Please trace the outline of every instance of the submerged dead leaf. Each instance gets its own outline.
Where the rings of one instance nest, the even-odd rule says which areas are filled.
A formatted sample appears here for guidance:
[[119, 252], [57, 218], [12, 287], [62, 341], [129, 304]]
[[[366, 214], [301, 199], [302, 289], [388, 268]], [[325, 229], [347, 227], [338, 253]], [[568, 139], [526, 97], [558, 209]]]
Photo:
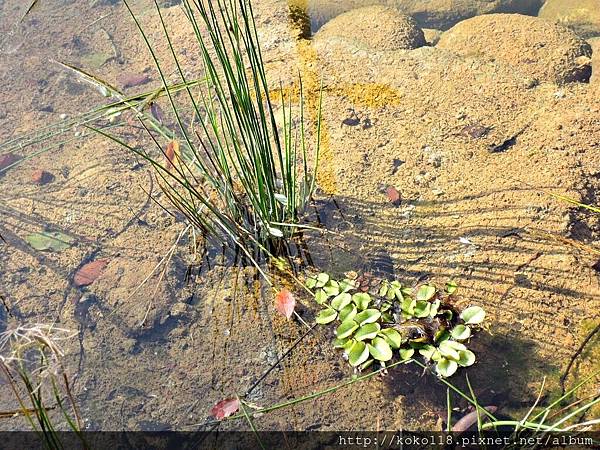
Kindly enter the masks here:
[[238, 411], [240, 406], [240, 401], [236, 398], [230, 398], [219, 401], [211, 410], [211, 415], [217, 419], [217, 420], [221, 420], [225, 418], [230, 416]]
[[294, 311], [296, 302], [294, 297], [291, 292], [284, 288], [277, 295], [275, 299], [275, 307], [279, 313], [283, 315], [289, 319], [292, 315]]
[[393, 186], [388, 186], [385, 191], [387, 197], [390, 203], [391, 203], [395, 206], [399, 206], [401, 202], [401, 195], [399, 191]]
[[80, 287], [87, 286], [91, 284], [99, 277], [109, 261], [108, 259], [100, 259], [91, 262], [84, 265], [75, 273], [73, 282], [75, 286]]
[[172, 140], [167, 146], [165, 152], [166, 157], [167, 161], [167, 171], [174, 167], [176, 160], [179, 159], [180, 151], [179, 142]]

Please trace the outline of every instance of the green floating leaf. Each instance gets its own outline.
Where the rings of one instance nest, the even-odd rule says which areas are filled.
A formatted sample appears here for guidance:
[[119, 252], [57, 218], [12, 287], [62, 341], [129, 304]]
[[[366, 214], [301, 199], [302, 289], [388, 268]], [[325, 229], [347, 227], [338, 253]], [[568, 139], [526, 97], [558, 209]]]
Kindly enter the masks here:
[[370, 344], [367, 344], [368, 350], [372, 357], [380, 361], [389, 361], [393, 355], [392, 350], [390, 346], [385, 339], [377, 337], [372, 340]]
[[439, 345], [438, 349], [442, 356], [447, 359], [455, 361], [458, 361], [460, 357], [457, 349], [451, 344], [454, 341], [446, 340], [447, 341], [442, 341]]
[[416, 296], [416, 300], [419, 301], [428, 301], [432, 298], [433, 298], [436, 292], [436, 288], [434, 286], [426, 285], [422, 285], [418, 290]]
[[335, 338], [333, 344], [334, 348], [345, 348], [345, 347], [349, 340], [347, 339], [343, 339]]
[[331, 296], [335, 296], [339, 294], [340, 292], [339, 284], [337, 281], [333, 280], [329, 279], [331, 280], [323, 287], [323, 290]]
[[359, 310], [363, 310], [367, 309], [371, 301], [371, 296], [367, 293], [357, 293], [352, 296], [352, 300], [357, 306]]
[[477, 306], [472, 306], [467, 308], [460, 314], [460, 318], [467, 324], [471, 324], [475, 325], [480, 324], [484, 321], [485, 317], [485, 311], [481, 307]]
[[361, 370], [361, 371], [366, 369], [372, 365], [374, 361], [373, 359], [368, 359], [366, 362], [361, 365], [359, 369]]
[[72, 237], [60, 232], [42, 232], [40, 233], [34, 233], [25, 237], [26, 242], [33, 248], [40, 251], [60, 251], [71, 247], [75, 240]]
[[355, 316], [354, 320], [360, 325], [364, 325], [364, 324], [376, 322], [381, 316], [381, 312], [376, 309], [366, 309]]
[[384, 281], [381, 286], [378, 293], [380, 297], [386, 297], [387, 294], [389, 289], [389, 283], [385, 281]]
[[275, 199], [280, 203], [285, 206], [287, 206], [288, 202], [288, 198], [284, 195], [279, 193], [275, 193], [274, 196]]
[[380, 330], [380, 325], [377, 323], [367, 323], [359, 328], [355, 333], [354, 337], [357, 341], [361, 341], [375, 338]]
[[470, 366], [474, 363], [476, 359], [475, 355], [472, 351], [468, 350], [461, 350], [463, 351], [459, 351], [459, 360], [456, 362], [461, 366], [466, 367]]
[[434, 337], [434, 341], [437, 343], [447, 340], [450, 338], [450, 334], [447, 329], [446, 329], [442, 327], [435, 333]]
[[458, 369], [458, 365], [456, 361], [449, 360], [442, 358], [436, 365], [436, 369], [438, 373], [443, 377], [449, 377], [453, 375]]
[[417, 301], [414, 307], [414, 316], [418, 318], [422, 318], [429, 317], [430, 313], [431, 304], [429, 302], [425, 301]]
[[315, 321], [319, 324], [327, 324], [333, 322], [337, 317], [337, 311], [331, 308], [327, 308], [327, 309], [321, 311], [316, 317]]
[[339, 311], [348, 305], [352, 302], [352, 296], [348, 293], [341, 293], [332, 299], [331, 303], [331, 307]]
[[446, 292], [449, 294], [453, 294], [458, 288], [457, 284], [453, 281], [450, 281], [446, 283]]
[[329, 297], [326, 292], [321, 289], [320, 289], [316, 291], [315, 296], [315, 301], [320, 304], [322, 304], [326, 303]]
[[401, 334], [396, 330], [392, 328], [389, 328], [381, 330], [380, 334], [388, 343], [393, 349], [399, 349], [403, 342]]
[[317, 282], [316, 283], [316, 287], [322, 287], [326, 285], [330, 278], [330, 277], [327, 273], [321, 272], [323, 273], [318, 274], [316, 278]]
[[317, 279], [314, 277], [310, 277], [306, 279], [305, 286], [310, 289], [311, 289], [315, 288], [317, 283]]
[[414, 355], [414, 351], [416, 351], [412, 348], [401, 348], [399, 351], [400, 359], [403, 361], [405, 361], [409, 359]]
[[401, 301], [404, 299], [402, 286], [400, 282], [396, 280], [391, 283], [391, 290], [393, 294], [393, 299], [394, 297], [398, 300]]
[[433, 359], [434, 354], [437, 350], [436, 349], [433, 345], [427, 344], [429, 345], [425, 345], [419, 349], [419, 353], [426, 359], [429, 360]]
[[405, 297], [403, 301], [402, 302], [401, 308], [404, 313], [410, 316], [414, 316], [414, 310], [417, 302], [409, 297]]
[[356, 329], [360, 326], [353, 320], [346, 320], [337, 328], [335, 333], [338, 339], [343, 339], [348, 337], [352, 335]]
[[364, 363], [369, 357], [369, 351], [365, 343], [361, 341], [356, 341], [352, 346], [348, 354], [348, 360], [351, 366], [355, 367], [360, 365]]
[[459, 324], [452, 329], [451, 334], [452, 337], [457, 340], [464, 340], [468, 339], [471, 335], [471, 330], [469, 327], [462, 324]]
[[351, 303], [342, 308], [339, 313], [339, 319], [342, 323], [343, 322], [347, 320], [352, 320], [357, 314], [357, 310], [355, 305]]
[[430, 312], [429, 316], [432, 318], [433, 318], [438, 314], [439, 308], [441, 305], [441, 301], [438, 299], [431, 303]]
[[344, 279], [339, 283], [339, 287], [341, 292], [348, 292], [351, 290], [356, 288], [356, 286], [355, 282], [349, 279]]

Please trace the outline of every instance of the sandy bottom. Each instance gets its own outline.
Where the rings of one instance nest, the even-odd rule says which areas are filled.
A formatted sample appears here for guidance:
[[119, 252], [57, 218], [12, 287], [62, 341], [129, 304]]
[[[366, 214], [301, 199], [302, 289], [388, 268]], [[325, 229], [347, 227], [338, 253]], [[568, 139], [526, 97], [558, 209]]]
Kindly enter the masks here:
[[[503, 414], [516, 416], [531, 405], [545, 376], [548, 392], [555, 394], [569, 359], [600, 318], [598, 216], [551, 196], [547, 192], [598, 204], [600, 120], [598, 83], [533, 84], [506, 64], [429, 47], [391, 52], [352, 50], [342, 44], [298, 40], [298, 24], [290, 25], [285, 2], [266, 0], [254, 2], [270, 81], [296, 91], [298, 71], [303, 76], [311, 113], [323, 78], [323, 151], [317, 199], [308, 216], [337, 234], [307, 233], [303, 242], [314, 268], [339, 273], [350, 270], [371, 272], [383, 265], [408, 286], [425, 279], [441, 285], [453, 277], [461, 287], [462, 305], [481, 304], [489, 314], [490, 331], [471, 342], [479, 362], [467, 372], [481, 403], [499, 406]], [[44, 2], [20, 25], [21, 1], [6, 1], [0, 8], [0, 35], [5, 37], [0, 55], [0, 155], [10, 150], [29, 159], [0, 176], [0, 279], [0, 289], [10, 313], [0, 310], [1, 329], [21, 323], [57, 323], [75, 333], [65, 347], [66, 361], [83, 417], [89, 429], [126, 430], [194, 429], [205, 423], [215, 402], [246, 391], [306, 329], [301, 323], [287, 321], [274, 312], [272, 295], [250, 268], [233, 269], [216, 248], [194, 260], [190, 253], [193, 242], [182, 221], [173, 218], [148, 198], [150, 191], [160, 201], [165, 201], [147, 166], [125, 150], [80, 127], [21, 147], [11, 139], [36, 136], [42, 126], [68, 121], [104, 102], [100, 94], [51, 61], [64, 61], [82, 67], [113, 84], [123, 87], [129, 75], [147, 74], [150, 83], [125, 89], [129, 93], [146, 91], [160, 84], [143, 44], [122, 6], [99, 1], [82, 7], [74, 2]], [[446, 388], [431, 375], [409, 366], [255, 420], [259, 429], [439, 429], [446, 414]], [[330, 344], [333, 330], [319, 327], [246, 397], [262, 407], [331, 387], [351, 377], [352, 371]], [[198, 59], [185, 20], [178, 8], [167, 8], [164, 13], [189, 74], [199, 75]], [[75, 238], [75, 245], [60, 252], [37, 252], [24, 240], [28, 234], [44, 230], [61, 231]], [[575, 362], [567, 385], [598, 369], [599, 349], [595, 338]], [[77, 288], [71, 283], [76, 270], [97, 258], [110, 261], [100, 277], [89, 287]], [[164, 58], [168, 57], [156, 18], [145, 1], [133, 4]], [[40, 187], [31, 181], [35, 169], [50, 171], [55, 180]], [[0, 384], [1, 409], [16, 409], [7, 385]], [[391, 184], [403, 195], [399, 206], [391, 205], [383, 191]], [[316, 308], [298, 292], [302, 316], [311, 320]], [[124, 116], [122, 125], [132, 142], [144, 143], [140, 130], [129, 126]], [[19, 418], [0, 421], [0, 429], [28, 428]], [[246, 421], [226, 423], [225, 428], [247, 429]], [[464, 372], [451, 380], [464, 388]], [[159, 264], [174, 246], [173, 257], [165, 264]]]

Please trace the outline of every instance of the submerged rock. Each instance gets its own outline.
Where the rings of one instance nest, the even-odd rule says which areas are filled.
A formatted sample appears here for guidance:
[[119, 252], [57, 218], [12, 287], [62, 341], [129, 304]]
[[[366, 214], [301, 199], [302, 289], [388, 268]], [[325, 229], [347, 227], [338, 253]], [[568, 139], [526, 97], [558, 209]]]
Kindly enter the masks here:
[[378, 50], [389, 50], [412, 49], [426, 45], [424, 34], [412, 17], [400, 13], [394, 9], [382, 6], [370, 6], [352, 10], [342, 14], [325, 24], [314, 38], [326, 40], [336, 37], [345, 39], [360, 47]]
[[464, 55], [480, 55], [485, 58], [501, 61], [515, 67], [522, 73], [541, 81], [548, 81], [560, 84], [575, 81], [588, 81], [591, 75], [591, 57], [592, 51], [590, 45], [569, 29], [538, 18], [516, 14], [491, 14], [465, 20], [443, 34], [437, 46]]
[[579, 34], [584, 37], [600, 36], [600, 3], [596, 0], [547, 0], [539, 12], [539, 17], [551, 20], [573, 29]]
[[374, 5], [383, 5], [395, 8], [398, 12], [412, 16], [416, 19], [420, 26], [430, 28], [447, 29], [460, 21], [473, 16], [497, 12], [510, 13], [518, 13], [536, 15], [544, 0], [403, 0], [289, 0], [290, 5], [306, 10], [313, 24], [313, 29], [317, 29], [331, 19], [343, 13], [357, 8]]

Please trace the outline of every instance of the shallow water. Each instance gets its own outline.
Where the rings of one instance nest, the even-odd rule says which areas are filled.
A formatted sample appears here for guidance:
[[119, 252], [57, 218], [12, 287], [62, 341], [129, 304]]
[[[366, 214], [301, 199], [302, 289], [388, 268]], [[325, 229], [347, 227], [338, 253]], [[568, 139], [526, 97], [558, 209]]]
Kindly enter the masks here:
[[[318, 200], [307, 216], [336, 234], [305, 233], [301, 258], [307, 265], [337, 274], [351, 270], [398, 278], [409, 286], [428, 279], [441, 285], [451, 277], [460, 281], [463, 304], [483, 304], [490, 317], [492, 334], [479, 334], [471, 343], [480, 360], [467, 372], [482, 403], [500, 406], [506, 415], [516, 415], [532, 403], [544, 375], [550, 390], [557, 392], [559, 375], [600, 312], [600, 285], [593, 264], [597, 258], [598, 220], [540, 192], [549, 189], [594, 204], [597, 185], [597, 142], [600, 130], [593, 84], [577, 83], [561, 86], [544, 81], [531, 87], [526, 77], [496, 61], [471, 55], [459, 58], [430, 46], [391, 52], [352, 47], [335, 40], [318, 42], [320, 25], [353, 6], [386, 2], [289, 2], [263, 0], [254, 2], [270, 81], [293, 91], [299, 71], [314, 103], [321, 76], [323, 80], [323, 153]], [[1, 285], [9, 314], [0, 308], [0, 328], [22, 322], [56, 322], [76, 333], [65, 349], [74, 391], [88, 429], [127, 430], [197, 429], [205, 424], [211, 407], [221, 399], [245, 392], [306, 329], [274, 314], [271, 295], [252, 270], [231, 268], [231, 256], [214, 247], [197, 260], [190, 255], [191, 239], [182, 222], [171, 217], [148, 198], [148, 191], [165, 201], [142, 161], [79, 125], [81, 115], [106, 102], [97, 90], [57, 62], [78, 66], [104, 80], [135, 94], [161, 85], [148, 54], [122, 4], [109, 1], [43, 1], [20, 23], [25, 8], [21, 1], [0, 3], [0, 155], [10, 152], [28, 159], [0, 176]], [[434, 377], [410, 366], [391, 373], [257, 420], [259, 429], [438, 429], [445, 416], [446, 389]], [[331, 346], [332, 330], [319, 327], [247, 396], [261, 407], [328, 388], [353, 375], [351, 370]], [[446, 29], [492, 2], [475, 2], [462, 10], [426, 9], [407, 1], [421, 26]], [[173, 39], [191, 76], [200, 76], [200, 65], [179, 8], [164, 8], [165, 18], [173, 27]], [[46, 230], [64, 232], [77, 242], [62, 252], [35, 251], [25, 240], [29, 234]], [[152, 38], [161, 43], [160, 57], [167, 57], [155, 14], [147, 1], [130, 2]], [[73, 286], [74, 273], [86, 263], [101, 259], [110, 261], [100, 277], [87, 288]], [[579, 361], [571, 381], [589, 372], [598, 350], [595, 343]], [[114, 126], [142, 145], [143, 134], [123, 115]], [[40, 187], [31, 181], [35, 168], [51, 172], [55, 180]], [[0, 387], [0, 410], [17, 408], [6, 385]], [[384, 189], [396, 185], [402, 196], [399, 206], [390, 204]], [[26, 429], [26, 422], [11, 418], [0, 423], [2, 429]], [[303, 298], [302, 317], [312, 319], [316, 307]], [[508, 151], [492, 155], [488, 149], [515, 139]], [[515, 11], [526, 12], [533, 2], [510, 2]], [[246, 429], [246, 422], [231, 422], [225, 428]], [[156, 269], [174, 245], [173, 258]], [[464, 388], [463, 372], [452, 380]]]

